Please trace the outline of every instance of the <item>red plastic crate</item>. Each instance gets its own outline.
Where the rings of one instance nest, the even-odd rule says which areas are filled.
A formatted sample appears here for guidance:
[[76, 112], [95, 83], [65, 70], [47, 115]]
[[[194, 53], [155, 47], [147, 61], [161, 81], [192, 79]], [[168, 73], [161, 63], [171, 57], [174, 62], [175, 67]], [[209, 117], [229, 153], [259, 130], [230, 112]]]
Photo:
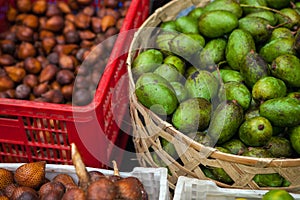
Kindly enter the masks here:
[[[138, 28], [149, 15], [149, 0], [132, 0], [131, 4], [117, 39], [116, 40], [107, 65], [96, 90], [93, 101], [88, 106], [73, 106], [65, 104], [61, 104], [45, 103], [21, 100], [0, 98], [0, 162], [28, 162], [44, 160], [52, 164], [72, 164], [70, 148], [70, 143], [74, 142], [77, 146], [83, 158], [86, 165], [91, 167], [108, 168], [113, 159], [120, 163], [129, 137], [128, 133], [130, 126], [121, 123], [128, 107], [128, 85], [126, 73], [126, 53], [132, 39], [132, 34], [127, 34], [127, 30]], [[8, 0], [0, 0], [0, 27], [7, 28], [4, 19], [8, 4]], [[120, 100], [112, 105], [112, 98]], [[119, 111], [112, 113], [112, 106]]]

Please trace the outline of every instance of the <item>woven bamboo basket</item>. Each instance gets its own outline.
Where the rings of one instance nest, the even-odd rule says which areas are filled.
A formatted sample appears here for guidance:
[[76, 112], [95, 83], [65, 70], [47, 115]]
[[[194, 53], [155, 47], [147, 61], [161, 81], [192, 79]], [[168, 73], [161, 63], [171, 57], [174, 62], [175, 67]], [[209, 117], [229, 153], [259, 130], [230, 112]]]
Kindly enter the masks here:
[[[162, 22], [175, 19], [178, 14], [183, 10], [193, 6], [197, 7], [206, 5], [210, 0], [174, 0], [160, 8], [146, 20], [136, 33], [130, 47], [130, 52], [127, 59], [130, 89], [130, 108], [134, 139], [134, 143], [139, 163], [143, 166], [159, 167], [157, 163], [153, 160], [153, 154], [157, 155], [169, 170], [168, 180], [170, 188], [175, 188], [179, 176], [184, 176], [206, 180], [213, 180], [219, 187], [229, 188], [250, 189], [261, 190], [274, 189], [274, 187], [260, 187], [252, 180], [255, 175], [260, 174], [268, 174], [277, 173], [290, 182], [290, 186], [286, 187], [275, 187], [277, 188], [284, 189], [290, 192], [300, 193], [300, 159], [288, 158], [281, 159], [277, 158], [258, 158], [242, 156], [224, 153], [212, 147], [205, 146], [195, 141], [178, 130], [172, 125], [138, 102], [135, 92], [135, 81], [132, 74], [131, 67], [133, 61], [136, 56], [145, 49], [147, 42], [151, 40], [151, 33], [143, 30], [152, 27], [156, 27]], [[207, 178], [199, 165], [221, 168], [230, 176], [233, 181], [231, 185]], [[173, 144], [180, 158], [180, 162], [165, 151], [159, 138], [163, 138]]]

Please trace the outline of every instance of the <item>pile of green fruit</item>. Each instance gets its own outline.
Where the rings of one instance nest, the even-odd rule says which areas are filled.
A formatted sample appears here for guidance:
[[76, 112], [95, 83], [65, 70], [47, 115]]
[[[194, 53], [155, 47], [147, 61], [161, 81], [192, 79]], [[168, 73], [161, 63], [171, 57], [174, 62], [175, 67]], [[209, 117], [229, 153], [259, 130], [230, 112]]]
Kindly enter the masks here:
[[[136, 83], [135, 92], [139, 102], [170, 123], [177, 129], [202, 144], [214, 147], [223, 152], [243, 156], [277, 158], [299, 158], [300, 152], [300, 25], [300, 3], [288, 0], [215, 0], [202, 7], [197, 7], [184, 16], [180, 16], [175, 19], [161, 23], [154, 42], [155, 48], [146, 49], [135, 58], [132, 65], [132, 73]], [[259, 186], [287, 186], [291, 183], [278, 174], [255, 175], [254, 180]], [[209, 177], [229, 184], [233, 183], [231, 179], [222, 168], [211, 168], [200, 166], [204, 173]], [[172, 156], [176, 156], [176, 151], [165, 139], [162, 143], [169, 147], [165, 149]]]

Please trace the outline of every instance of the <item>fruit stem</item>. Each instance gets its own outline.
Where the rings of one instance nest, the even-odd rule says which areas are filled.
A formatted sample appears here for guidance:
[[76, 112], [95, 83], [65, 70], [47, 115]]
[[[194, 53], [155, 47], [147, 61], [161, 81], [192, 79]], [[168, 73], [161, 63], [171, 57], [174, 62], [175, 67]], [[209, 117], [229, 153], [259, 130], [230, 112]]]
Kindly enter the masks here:
[[282, 16], [286, 18], [287, 18], [288, 22], [283, 23], [276, 26], [277, 28], [280, 25], [281, 26], [285, 24], [287, 24], [291, 22], [292, 21], [289, 16], [286, 15], [281, 12], [281, 11], [274, 9], [264, 6], [246, 5], [248, 4], [240, 4], [240, 7], [253, 8], [257, 8], [266, 10], [271, 11], [277, 13]]
[[112, 163], [113, 163], [114, 175], [116, 176], [120, 176], [119, 170], [118, 169], [117, 164], [115, 160], [113, 160]]
[[219, 80], [221, 86], [223, 84], [223, 80], [222, 80], [219, 67], [216, 68], [216, 69], [218, 77], [218, 82]]
[[79, 152], [75, 144], [73, 143], [71, 143], [71, 147], [72, 157], [73, 164], [75, 168], [76, 173], [78, 177], [80, 185], [78, 186], [81, 188], [86, 192], [90, 182], [90, 177], [86, 169], [85, 165]]

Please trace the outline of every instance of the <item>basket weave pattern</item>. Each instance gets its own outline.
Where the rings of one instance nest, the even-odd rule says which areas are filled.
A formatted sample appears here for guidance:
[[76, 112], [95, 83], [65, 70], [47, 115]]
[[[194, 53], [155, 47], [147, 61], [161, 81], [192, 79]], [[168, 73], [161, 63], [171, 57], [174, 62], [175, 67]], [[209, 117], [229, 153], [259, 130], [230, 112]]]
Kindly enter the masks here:
[[[175, 188], [176, 183], [179, 176], [185, 176], [207, 180], [212, 180], [205, 175], [199, 165], [221, 168], [230, 176], [233, 181], [232, 185], [213, 180], [219, 186], [227, 188], [256, 189], [272, 189], [267, 187], [260, 187], [252, 180], [255, 175], [260, 174], [267, 174], [278, 173], [292, 184], [288, 187], [281, 187], [281, 188], [294, 193], [300, 193], [300, 159], [258, 158], [240, 156], [223, 153], [211, 147], [205, 146], [195, 141], [189, 137], [175, 129], [171, 124], [165, 121], [148, 109], [139, 103], [135, 94], [135, 86], [131, 71], [131, 65], [138, 52], [133, 50], [138, 46], [143, 47], [143, 41], [145, 41], [145, 35], [139, 38], [139, 34], [142, 35], [142, 29], [148, 27], [157, 27], [161, 22], [175, 19], [175, 18], [180, 11], [191, 6], [202, 6], [208, 3], [208, 0], [187, 0], [189, 1], [174, 0], [157, 10], [153, 15], [148, 18], [140, 28], [133, 40], [127, 61], [130, 85], [130, 109], [133, 128], [134, 142], [139, 161], [142, 166], [160, 167], [153, 159], [154, 152], [169, 169], [168, 181], [171, 188]], [[163, 138], [174, 145], [181, 162], [179, 162], [167, 153], [163, 148], [159, 138]]]

